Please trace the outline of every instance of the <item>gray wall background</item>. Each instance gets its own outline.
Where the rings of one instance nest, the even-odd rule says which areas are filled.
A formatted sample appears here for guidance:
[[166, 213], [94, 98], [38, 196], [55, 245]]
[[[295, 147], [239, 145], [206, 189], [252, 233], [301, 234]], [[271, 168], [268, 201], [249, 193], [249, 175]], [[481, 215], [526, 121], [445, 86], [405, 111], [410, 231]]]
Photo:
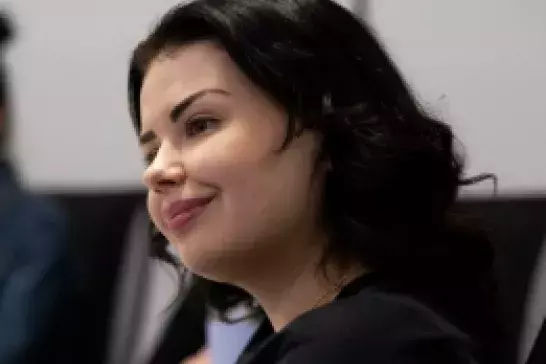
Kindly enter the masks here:
[[[546, 151], [542, 138], [546, 133], [546, 105], [544, 101], [546, 80], [546, 2], [539, 0], [370, 0], [368, 5], [369, 17], [413, 86], [422, 102], [453, 124], [466, 148], [469, 159], [469, 173], [486, 171], [498, 173], [501, 181], [501, 192], [543, 190], [546, 186], [546, 169], [539, 163]], [[178, 1], [174, 0], [103, 0], [85, 1], [63, 0], [0, 0], [0, 5], [6, 5], [16, 16], [21, 30], [17, 45], [10, 54], [17, 104], [13, 154], [20, 163], [28, 184], [37, 189], [131, 188], [140, 185], [141, 164], [126, 109], [125, 88], [127, 65], [130, 50], [165, 10]], [[358, 6], [358, 0], [346, 0], [341, 2], [350, 7]]]

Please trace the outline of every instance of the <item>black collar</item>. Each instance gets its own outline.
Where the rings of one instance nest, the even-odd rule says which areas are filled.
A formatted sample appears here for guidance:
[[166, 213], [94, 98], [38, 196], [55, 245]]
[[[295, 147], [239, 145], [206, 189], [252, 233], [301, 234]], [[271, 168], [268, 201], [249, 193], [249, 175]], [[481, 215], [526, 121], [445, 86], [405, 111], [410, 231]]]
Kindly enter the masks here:
[[[238, 364], [247, 362], [263, 345], [274, 333], [274, 331], [269, 321], [265, 317], [262, 322], [243, 351], [237, 362]], [[367, 287], [378, 282], [379, 278], [377, 273], [367, 273], [355, 279], [345, 286], [336, 297], [336, 300], [347, 298], [357, 294]]]
[[336, 297], [336, 300], [347, 298], [353, 296], [357, 294], [365, 288], [373, 284], [376, 284], [379, 280], [378, 274], [374, 272], [370, 273], [367, 273], [355, 279], [345, 286], [339, 293]]

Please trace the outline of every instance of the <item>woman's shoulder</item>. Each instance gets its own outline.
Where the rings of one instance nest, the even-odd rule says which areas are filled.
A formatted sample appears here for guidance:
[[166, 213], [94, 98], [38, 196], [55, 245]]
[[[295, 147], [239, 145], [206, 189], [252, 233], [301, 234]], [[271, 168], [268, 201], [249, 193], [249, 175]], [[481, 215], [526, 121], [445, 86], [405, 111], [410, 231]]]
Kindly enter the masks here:
[[278, 363], [289, 364], [354, 362], [353, 358], [368, 362], [424, 363], [473, 363], [469, 341], [464, 335], [442, 318], [419, 302], [407, 296], [371, 290], [363, 291], [351, 297], [336, 301], [329, 305], [306, 314], [295, 321], [276, 339]]
[[348, 327], [351, 331], [365, 334], [375, 334], [399, 332], [418, 328], [425, 329], [429, 332], [442, 333], [465, 341], [466, 337], [455, 327], [424, 304], [410, 296], [403, 294], [382, 291], [374, 288], [364, 290], [353, 296], [338, 300], [326, 306], [303, 315], [291, 325], [289, 331], [305, 336], [310, 335], [332, 335], [335, 330], [340, 334], [347, 332]]

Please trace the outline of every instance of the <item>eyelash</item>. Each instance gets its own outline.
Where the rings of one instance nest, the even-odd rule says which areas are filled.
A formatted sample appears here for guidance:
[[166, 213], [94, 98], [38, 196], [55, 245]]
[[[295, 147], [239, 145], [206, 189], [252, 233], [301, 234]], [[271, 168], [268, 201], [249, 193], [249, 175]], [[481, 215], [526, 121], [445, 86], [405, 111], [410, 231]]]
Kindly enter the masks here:
[[[195, 137], [201, 134], [206, 132], [210, 129], [217, 126], [220, 121], [218, 119], [211, 117], [197, 117], [190, 120], [185, 124], [185, 130], [186, 136], [190, 138]], [[157, 153], [157, 148], [148, 153], [145, 157], [146, 164], [149, 165], [152, 163]], [[202, 124], [203, 123], [208, 123], [206, 130], [196, 131], [192, 130], [192, 128]], [[214, 125], [211, 127], [207, 127], [212, 123]]]
[[[219, 121], [218, 119], [211, 117], [196, 117], [196, 118], [189, 120], [185, 125], [186, 136], [190, 137], [194, 137], [207, 131], [212, 128], [216, 127], [218, 125]], [[192, 132], [191, 128], [196, 126], [197, 125], [201, 124], [202, 123], [208, 123], [207, 126], [208, 126], [213, 123], [212, 127], [208, 127], [206, 130], [199, 132]]]

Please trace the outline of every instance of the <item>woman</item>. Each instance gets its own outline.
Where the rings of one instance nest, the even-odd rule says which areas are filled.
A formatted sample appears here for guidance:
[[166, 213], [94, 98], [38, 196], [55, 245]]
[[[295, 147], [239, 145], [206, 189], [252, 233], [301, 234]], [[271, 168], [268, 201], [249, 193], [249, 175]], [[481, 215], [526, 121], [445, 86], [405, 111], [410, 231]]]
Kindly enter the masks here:
[[241, 361], [249, 363], [471, 363], [488, 360], [488, 346], [493, 338], [489, 289], [490, 247], [484, 236], [465, 227], [451, 210], [462, 180], [463, 161], [454, 151], [454, 137], [450, 127], [428, 116], [417, 104], [397, 70], [368, 27], [340, 6], [329, 0], [199, 0], [174, 8], [135, 50], [130, 70], [129, 95], [132, 118], [148, 165], [143, 178], [148, 188], [148, 207], [152, 220], [162, 236], [176, 248], [186, 269], [210, 284], [210, 303], [226, 316], [240, 303], [264, 312], [275, 333], [253, 346]]

